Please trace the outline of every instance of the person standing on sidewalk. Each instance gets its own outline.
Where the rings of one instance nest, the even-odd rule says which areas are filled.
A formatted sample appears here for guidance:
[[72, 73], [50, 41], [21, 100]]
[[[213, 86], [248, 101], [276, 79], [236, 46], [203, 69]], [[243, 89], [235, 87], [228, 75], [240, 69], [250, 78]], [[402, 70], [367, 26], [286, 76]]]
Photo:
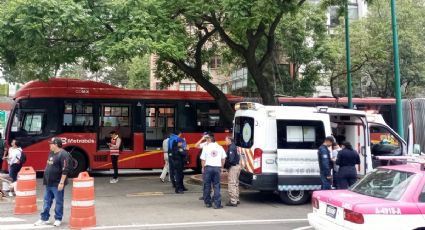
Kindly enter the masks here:
[[332, 166], [331, 153], [329, 149], [333, 144], [335, 140], [333, 136], [327, 136], [325, 139], [323, 144], [319, 147], [318, 152], [318, 159], [320, 171], [321, 186], [321, 190], [330, 190], [331, 188], [331, 183], [332, 179], [331, 170]]
[[[204, 147], [209, 143], [206, 141], [210, 133], [211, 132], [205, 132], [202, 134], [202, 138], [198, 140], [198, 141], [195, 145], [196, 148], [202, 151], [200, 152], [202, 153], [203, 146]], [[203, 181], [202, 186], [203, 188], [205, 184], [204, 181], [204, 174], [202, 171], [202, 175]], [[200, 199], [199, 200], [203, 201], [204, 199], [204, 197], [202, 196], [198, 198]]]
[[175, 170], [174, 174], [175, 180], [175, 192], [178, 194], [182, 194], [187, 190], [184, 185], [183, 180], [184, 182], [184, 174], [183, 172], [187, 157], [187, 145], [185, 139], [181, 138], [180, 137], [173, 145], [173, 151], [172, 149], [173, 154], [174, 170]]
[[13, 196], [13, 192], [11, 191], [15, 191], [17, 178], [18, 174], [22, 167], [21, 157], [22, 155], [22, 150], [19, 143], [14, 138], [11, 143], [11, 147], [8, 149], [8, 153], [7, 157], [9, 165], [9, 176], [11, 179], [12, 185], [10, 193], [9, 191], [9, 196]]
[[117, 132], [115, 131], [111, 131], [110, 134], [111, 138], [111, 142], [109, 143], [108, 144], [110, 150], [110, 154], [112, 163], [113, 169], [114, 172], [113, 177], [110, 181], [110, 183], [117, 183], [118, 181], [118, 160], [122, 146], [122, 141]]
[[237, 148], [234, 142], [234, 141], [233, 137], [229, 136], [227, 136], [225, 140], [226, 140], [226, 144], [228, 145], [227, 156], [224, 166], [225, 168], [228, 172], [228, 185], [229, 201], [226, 205], [226, 206], [237, 207], [240, 201], [239, 200], [239, 177], [241, 169], [240, 164], [240, 156], [237, 152]]
[[167, 175], [168, 173], [168, 179], [170, 182], [169, 167], [168, 149], [168, 145], [169, 137], [167, 137], [167, 138], [163, 140], [162, 146], [164, 159], [165, 164], [164, 165], [162, 172], [160, 176], [160, 180], [164, 183]]
[[172, 184], [173, 188], [176, 188], [176, 184], [175, 171], [174, 163], [173, 150], [173, 146], [176, 146], [178, 141], [182, 139], [181, 137], [182, 133], [180, 130], [176, 130], [175, 132], [170, 135], [168, 142], [168, 152], [169, 170], [170, 177]]
[[46, 167], [44, 171], [43, 185], [45, 185], [44, 200], [43, 210], [41, 214], [41, 218], [34, 225], [38, 226], [47, 225], [49, 224], [50, 213], [50, 209], [54, 199], [55, 201], [55, 219], [54, 226], [59, 227], [61, 223], [63, 217], [64, 195], [64, 190], [67, 183], [67, 177], [71, 170], [70, 154], [62, 148], [62, 142], [60, 138], [56, 137], [51, 139], [50, 144], [50, 152], [48, 156]]
[[204, 174], [204, 179], [203, 194], [205, 206], [208, 208], [212, 207], [211, 194], [211, 185], [213, 186], [214, 194], [213, 199], [214, 205], [214, 209], [220, 209], [224, 207], [221, 205], [220, 180], [221, 172], [223, 168], [226, 156], [226, 154], [222, 146], [221, 146], [215, 142], [214, 134], [213, 136], [212, 132], [206, 139], [208, 144], [204, 146], [201, 155], [202, 171]]
[[0, 132], [0, 173], [3, 172], [3, 158], [5, 158], [5, 152], [6, 154], [5, 147], [5, 141], [2, 137], [2, 135]]

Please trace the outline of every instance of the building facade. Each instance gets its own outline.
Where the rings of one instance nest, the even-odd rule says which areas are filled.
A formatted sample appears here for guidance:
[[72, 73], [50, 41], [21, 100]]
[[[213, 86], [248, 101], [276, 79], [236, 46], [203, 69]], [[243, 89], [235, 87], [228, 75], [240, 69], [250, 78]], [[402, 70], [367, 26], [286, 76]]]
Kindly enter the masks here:
[[[156, 62], [158, 59], [158, 55], [152, 54], [150, 58], [150, 90], [167, 90], [190, 91], [206, 91], [193, 80], [189, 79], [185, 79], [170, 86], [165, 88], [161, 87], [161, 81], [156, 76]], [[228, 88], [226, 82], [229, 82], [230, 77], [220, 71], [222, 64], [222, 58], [219, 56], [214, 56], [210, 61], [210, 62], [203, 65], [203, 70], [209, 73], [211, 77], [210, 81], [221, 89], [224, 93], [228, 93]]]

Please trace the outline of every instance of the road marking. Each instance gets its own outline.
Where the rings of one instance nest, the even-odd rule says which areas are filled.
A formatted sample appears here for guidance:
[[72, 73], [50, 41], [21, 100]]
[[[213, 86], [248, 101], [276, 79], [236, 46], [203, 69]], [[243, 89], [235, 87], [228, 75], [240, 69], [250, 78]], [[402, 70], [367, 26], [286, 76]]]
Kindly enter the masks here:
[[293, 229], [294, 230], [302, 230], [313, 229], [313, 227], [311, 226], [304, 226], [306, 227], [301, 227]]
[[155, 196], [162, 196], [165, 194], [162, 192], [142, 192], [138, 193], [133, 193], [125, 195], [128, 197], [140, 197]]
[[0, 217], [0, 223], [7, 222], [22, 222], [26, 220], [14, 217]]
[[300, 222], [304, 222], [308, 219], [272, 219], [270, 220], [248, 220], [226, 221], [218, 221], [196, 222], [178, 223], [156, 224], [152, 224], [130, 225], [104, 226], [95, 227], [86, 229], [90, 229], [94, 230], [98, 229], [116, 229], [135, 228], [142, 229], [165, 228], [172, 228], [195, 227], [217, 226], [228, 225], [243, 225], [264, 224], [283, 223]]
[[40, 229], [51, 228], [55, 227], [53, 225], [39, 226], [34, 226], [34, 224], [18, 224], [16, 225], [2, 225], [0, 226], [0, 230], [21, 230], [30, 229]]

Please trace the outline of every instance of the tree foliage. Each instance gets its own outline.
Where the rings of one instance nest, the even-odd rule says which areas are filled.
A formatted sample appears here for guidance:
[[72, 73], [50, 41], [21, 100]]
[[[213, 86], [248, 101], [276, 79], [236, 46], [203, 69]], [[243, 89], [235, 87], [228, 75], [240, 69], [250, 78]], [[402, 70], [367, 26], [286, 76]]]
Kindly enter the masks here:
[[[354, 89], [354, 93], [358, 96], [369, 96], [390, 97], [394, 97], [394, 73], [392, 39], [390, 2], [383, 0], [375, 0], [369, 7], [369, 13], [366, 18], [355, 21], [350, 24], [351, 53]], [[423, 38], [425, 34], [424, 26], [425, 20], [425, 1], [421, 0], [406, 0], [397, 2], [397, 12], [400, 58], [401, 83], [405, 96], [410, 96], [419, 88], [425, 87], [425, 42]], [[330, 45], [334, 48], [328, 63], [330, 70], [331, 85], [335, 88], [340, 88], [345, 89], [345, 55], [344, 51], [345, 47], [345, 37], [343, 28], [342, 27], [337, 30], [335, 37]], [[361, 90], [360, 85], [367, 85], [366, 90]]]

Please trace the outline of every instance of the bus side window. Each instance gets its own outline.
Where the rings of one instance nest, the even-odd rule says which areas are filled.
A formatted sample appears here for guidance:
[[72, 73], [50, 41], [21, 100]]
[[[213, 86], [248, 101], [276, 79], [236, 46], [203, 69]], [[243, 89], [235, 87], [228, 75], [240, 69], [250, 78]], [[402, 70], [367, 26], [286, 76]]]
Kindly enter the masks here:
[[26, 133], [30, 135], [33, 134], [40, 134], [42, 133], [43, 121], [43, 117], [44, 117], [43, 113], [26, 113], [24, 118], [22, 130], [26, 132]]
[[199, 131], [223, 132], [224, 130], [222, 123], [220, 119], [220, 112], [218, 108], [214, 105], [208, 104], [198, 104], [197, 111], [197, 117], [196, 124]]

